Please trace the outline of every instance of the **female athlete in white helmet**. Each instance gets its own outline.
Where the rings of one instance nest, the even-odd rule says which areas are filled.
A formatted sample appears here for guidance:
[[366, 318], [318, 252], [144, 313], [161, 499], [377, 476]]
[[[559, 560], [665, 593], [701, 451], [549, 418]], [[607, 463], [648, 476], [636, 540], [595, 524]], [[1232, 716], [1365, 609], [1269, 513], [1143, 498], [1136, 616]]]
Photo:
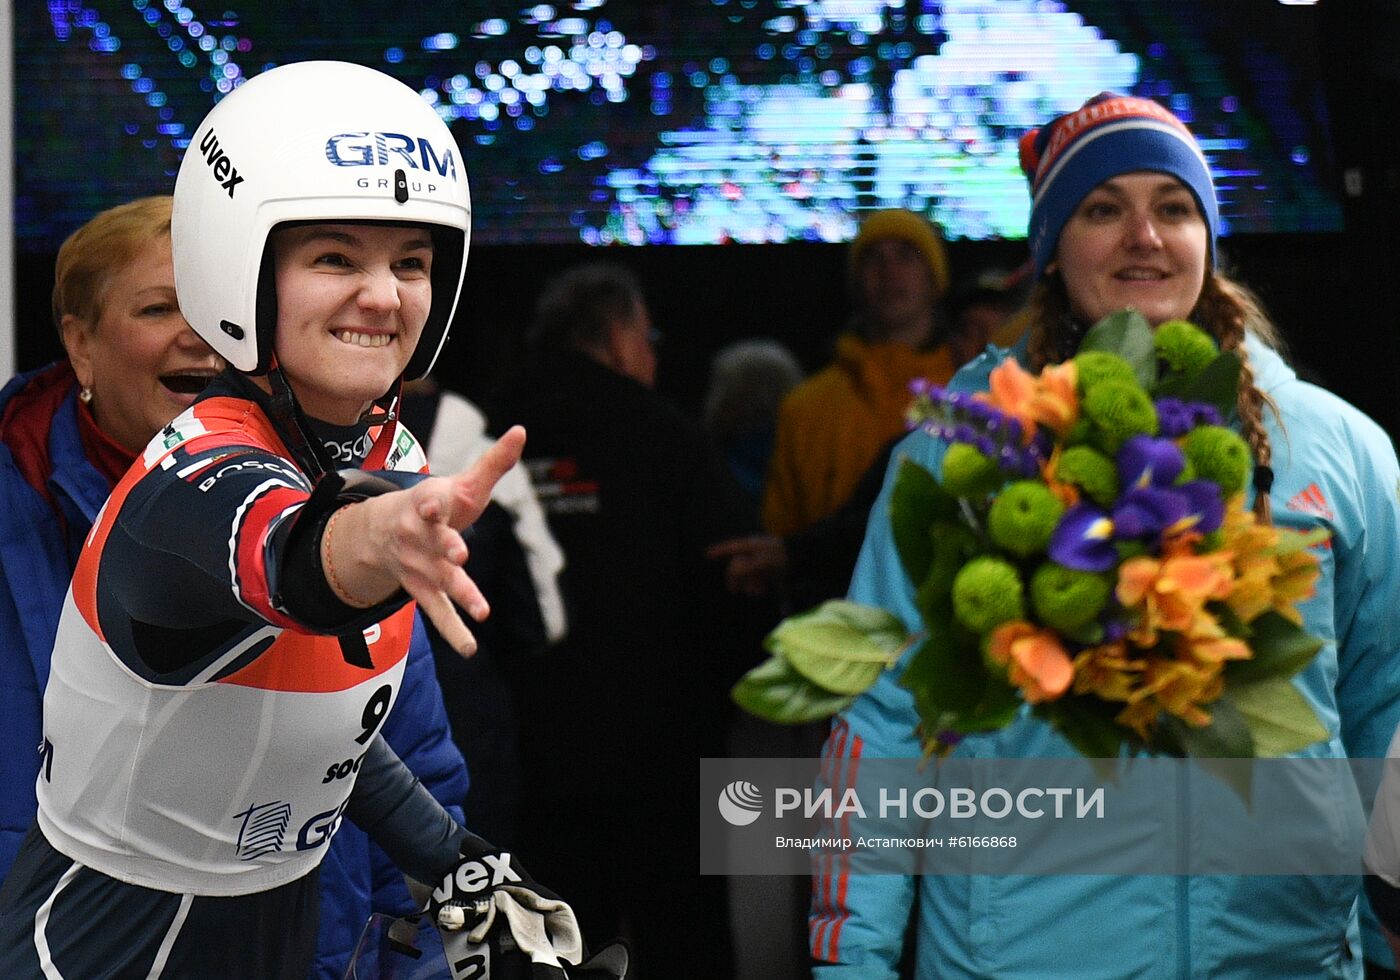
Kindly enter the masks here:
[[452, 478], [423, 478], [423, 450], [395, 418], [399, 383], [428, 373], [446, 339], [463, 276], [471, 218], [467, 174], [448, 128], [414, 91], [373, 69], [314, 61], [273, 69], [234, 90], [196, 128], [176, 182], [172, 237], [179, 304], [192, 327], [232, 365], [192, 407], [159, 433], [114, 491], [86, 542], [63, 610], [45, 702], [38, 817], [0, 894], [0, 977], [306, 977], [316, 938], [318, 863], [344, 815], [362, 826], [414, 880], [437, 885], [437, 903], [505, 895], [528, 915], [547, 916], [555, 943], [540, 958], [577, 963], [583, 953], [568, 907], [537, 888], [514, 859], [462, 830], [417, 782], [378, 735], [401, 678], [416, 603], [459, 651], [475, 644], [455, 605], [484, 618], [487, 603], [462, 568], [467, 549], [460, 534], [483, 510], [495, 481], [518, 460], [525, 432], [512, 428], [474, 467]]

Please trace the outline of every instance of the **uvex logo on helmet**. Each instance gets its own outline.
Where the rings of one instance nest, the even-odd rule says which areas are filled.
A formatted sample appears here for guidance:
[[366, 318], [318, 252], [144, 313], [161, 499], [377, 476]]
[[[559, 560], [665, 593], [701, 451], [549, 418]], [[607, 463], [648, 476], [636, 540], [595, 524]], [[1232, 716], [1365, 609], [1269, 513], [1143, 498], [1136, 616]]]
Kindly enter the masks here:
[[203, 136], [197, 148], [216, 179], [227, 192], [229, 197], [233, 198], [236, 186], [245, 179], [238, 175], [237, 168], [233, 166], [230, 159], [221, 147], [212, 126]]
[[334, 165], [344, 167], [389, 165], [392, 157], [393, 165], [434, 172], [441, 176], [448, 176], [455, 182], [458, 178], [453, 149], [447, 146], [439, 155], [427, 138], [395, 133], [379, 132], [373, 133], [361, 132], [340, 134], [328, 139], [325, 147], [328, 160]]

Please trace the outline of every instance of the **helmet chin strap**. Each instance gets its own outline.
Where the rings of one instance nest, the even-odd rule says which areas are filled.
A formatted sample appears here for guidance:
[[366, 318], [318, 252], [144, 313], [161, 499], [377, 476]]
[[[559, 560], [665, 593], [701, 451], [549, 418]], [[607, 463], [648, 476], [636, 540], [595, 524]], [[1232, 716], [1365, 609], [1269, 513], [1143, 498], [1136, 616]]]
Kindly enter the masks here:
[[[314, 482], [338, 468], [326, 452], [323, 445], [313, 432], [289, 382], [273, 353], [266, 376], [272, 389], [271, 419], [286, 442], [295, 460], [308, 474]], [[388, 393], [375, 400], [362, 421], [371, 427], [378, 425], [382, 427], [369, 454], [361, 467], [367, 469], [382, 468], [393, 445], [404, 381], [401, 375]]]
[[304, 469], [314, 482], [336, 469], [318, 438], [311, 431], [305, 415], [274, 353], [271, 357], [266, 376], [272, 389], [271, 413], [274, 425], [286, 441], [296, 463]]
[[395, 422], [398, 417], [404, 382], [403, 375], [400, 375], [387, 393], [374, 401], [371, 406], [371, 410], [363, 417], [362, 421], [372, 426]]
[[398, 427], [398, 418], [404, 381], [402, 374], [389, 391], [372, 403], [372, 410], [365, 415], [362, 420], [372, 427], [377, 425], [381, 427], [372, 447], [360, 467], [366, 470], [376, 470], [386, 467], [389, 454], [394, 448]]

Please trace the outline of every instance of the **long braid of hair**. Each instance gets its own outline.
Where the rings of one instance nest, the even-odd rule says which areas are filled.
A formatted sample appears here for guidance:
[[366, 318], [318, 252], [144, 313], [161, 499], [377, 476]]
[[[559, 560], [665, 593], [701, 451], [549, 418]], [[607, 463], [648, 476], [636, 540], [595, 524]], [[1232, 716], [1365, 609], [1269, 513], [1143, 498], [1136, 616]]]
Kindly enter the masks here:
[[1264, 424], [1265, 406], [1278, 418], [1278, 407], [1271, 398], [1257, 387], [1244, 343], [1247, 331], [1251, 327], [1268, 342], [1275, 342], [1275, 337], [1257, 302], [1243, 287], [1217, 272], [1207, 275], [1201, 295], [1192, 319], [1214, 334], [1222, 350], [1234, 351], [1241, 360], [1241, 374], [1236, 408], [1241, 422], [1241, 433], [1250, 447], [1255, 464], [1254, 481], [1256, 490], [1253, 508], [1258, 520], [1265, 524], [1272, 524], [1270, 493], [1273, 481], [1271, 442]]

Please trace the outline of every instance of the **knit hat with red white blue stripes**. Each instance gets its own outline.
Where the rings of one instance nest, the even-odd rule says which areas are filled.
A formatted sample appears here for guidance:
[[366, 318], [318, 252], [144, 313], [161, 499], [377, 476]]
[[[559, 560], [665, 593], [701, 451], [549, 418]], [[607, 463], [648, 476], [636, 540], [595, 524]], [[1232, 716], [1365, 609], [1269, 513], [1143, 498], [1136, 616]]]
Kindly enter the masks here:
[[1151, 100], [1102, 92], [1076, 111], [1059, 116], [1044, 126], [1027, 132], [1020, 141], [1020, 165], [1030, 181], [1033, 199], [1028, 238], [1038, 280], [1053, 260], [1062, 229], [1086, 196], [1101, 183], [1116, 176], [1137, 171], [1158, 171], [1176, 177], [1192, 192], [1208, 227], [1211, 262], [1215, 259], [1215, 240], [1219, 232], [1219, 213], [1209, 166], [1194, 136], [1174, 114]]

